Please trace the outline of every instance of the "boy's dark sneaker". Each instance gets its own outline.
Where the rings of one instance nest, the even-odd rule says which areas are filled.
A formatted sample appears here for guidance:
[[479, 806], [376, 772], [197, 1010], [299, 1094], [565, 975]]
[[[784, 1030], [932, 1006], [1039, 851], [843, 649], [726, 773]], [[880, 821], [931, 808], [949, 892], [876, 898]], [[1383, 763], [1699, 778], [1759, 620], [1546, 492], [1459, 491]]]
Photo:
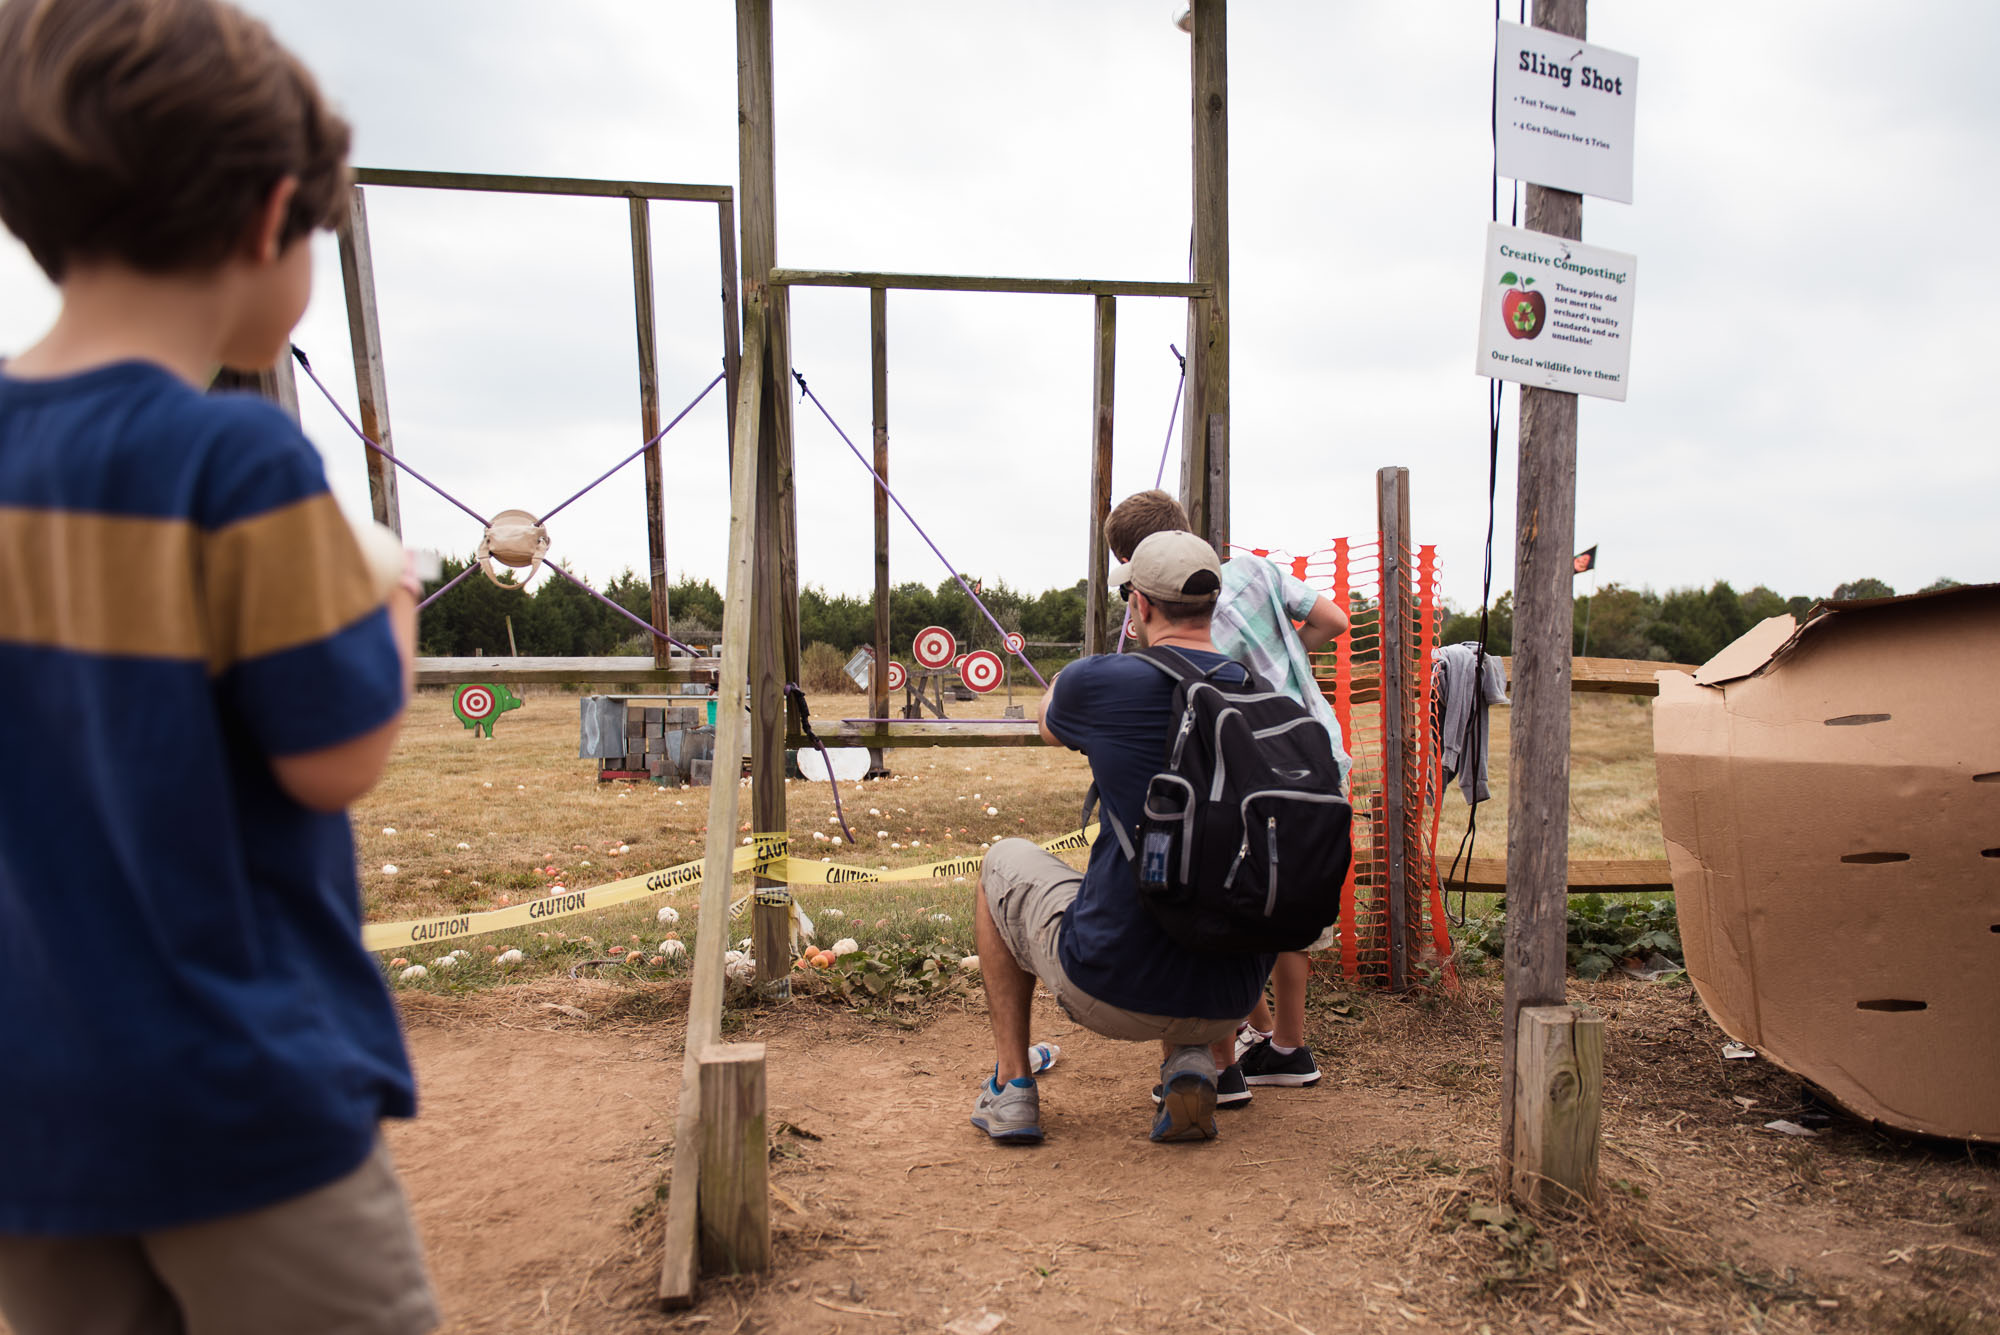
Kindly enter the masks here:
[[1151, 1139], [1156, 1142], [1171, 1142], [1214, 1139], [1216, 1132], [1214, 1114], [1216, 1106], [1216, 1069], [1205, 1047], [1186, 1046], [1177, 1049], [1161, 1067], [1160, 1107], [1151, 1131]]
[[[1247, 1107], [1253, 1097], [1247, 1087], [1245, 1074], [1240, 1064], [1233, 1064], [1219, 1073], [1216, 1079], [1216, 1097], [1215, 1102], [1217, 1110], [1227, 1110]], [[1151, 1096], [1156, 1107], [1163, 1103], [1162, 1087], [1157, 1085], [1153, 1088]]]
[[1311, 1087], [1322, 1078], [1308, 1046], [1302, 1045], [1289, 1054], [1278, 1053], [1268, 1039], [1255, 1044], [1244, 1053], [1239, 1063], [1245, 1083], [1250, 1086]]

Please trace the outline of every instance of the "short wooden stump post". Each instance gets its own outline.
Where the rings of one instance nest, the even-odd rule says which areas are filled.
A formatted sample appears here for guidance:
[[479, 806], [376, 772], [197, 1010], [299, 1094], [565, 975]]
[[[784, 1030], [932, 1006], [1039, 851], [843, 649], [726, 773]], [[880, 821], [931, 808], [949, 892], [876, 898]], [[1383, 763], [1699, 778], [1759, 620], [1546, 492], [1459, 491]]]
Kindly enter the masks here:
[[759, 1043], [714, 1044], [700, 1055], [700, 1149], [698, 1231], [702, 1273], [710, 1274], [752, 1273], [767, 1270], [771, 1258], [766, 1111], [765, 1044]]
[[1581, 1209], [1594, 1201], [1598, 1163], [1603, 1043], [1603, 1017], [1566, 1006], [1536, 1006], [1520, 1010], [1516, 1052], [1512, 1184], [1514, 1199], [1527, 1208]]

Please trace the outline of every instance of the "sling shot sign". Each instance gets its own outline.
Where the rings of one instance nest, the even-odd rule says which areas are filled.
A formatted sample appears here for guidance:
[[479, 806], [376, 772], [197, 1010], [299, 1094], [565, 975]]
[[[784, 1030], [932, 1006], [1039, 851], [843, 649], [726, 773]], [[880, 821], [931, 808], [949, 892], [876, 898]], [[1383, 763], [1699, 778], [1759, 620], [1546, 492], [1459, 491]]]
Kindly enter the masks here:
[[1488, 227], [1476, 373], [1527, 385], [1624, 401], [1627, 394], [1637, 256], [1496, 223]]
[[1496, 168], [1500, 174], [1541, 185], [1629, 203], [1633, 200], [1633, 151], [1638, 59], [1541, 29], [1501, 21], [1496, 42]]

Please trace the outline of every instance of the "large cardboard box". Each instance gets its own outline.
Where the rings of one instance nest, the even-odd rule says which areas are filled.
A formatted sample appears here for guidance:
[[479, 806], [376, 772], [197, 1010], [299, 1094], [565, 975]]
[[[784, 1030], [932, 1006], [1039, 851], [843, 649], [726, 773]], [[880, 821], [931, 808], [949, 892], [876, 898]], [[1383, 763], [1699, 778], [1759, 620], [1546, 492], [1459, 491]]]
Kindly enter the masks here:
[[1690, 977], [1722, 1030], [1818, 1086], [1854, 1113], [1909, 1132], [2000, 1142], [2000, 584], [1910, 597], [1826, 605], [1800, 627], [1788, 615], [1763, 622], [1694, 673], [1662, 672], [1654, 719], [1660, 807]]

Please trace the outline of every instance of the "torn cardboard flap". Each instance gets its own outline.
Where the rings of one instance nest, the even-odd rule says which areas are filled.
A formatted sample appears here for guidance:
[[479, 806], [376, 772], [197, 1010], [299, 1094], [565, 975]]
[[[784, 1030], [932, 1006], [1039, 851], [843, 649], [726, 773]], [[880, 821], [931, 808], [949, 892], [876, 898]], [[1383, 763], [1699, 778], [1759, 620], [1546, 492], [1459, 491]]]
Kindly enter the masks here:
[[1814, 1083], [1858, 1114], [1913, 1132], [2000, 1141], [2000, 695], [1991, 685], [2000, 656], [2000, 585], [1834, 606], [1796, 628], [1783, 616], [1755, 627], [1693, 674], [1663, 671], [1654, 715], [1660, 806], [1690, 977], [1723, 1031]]

